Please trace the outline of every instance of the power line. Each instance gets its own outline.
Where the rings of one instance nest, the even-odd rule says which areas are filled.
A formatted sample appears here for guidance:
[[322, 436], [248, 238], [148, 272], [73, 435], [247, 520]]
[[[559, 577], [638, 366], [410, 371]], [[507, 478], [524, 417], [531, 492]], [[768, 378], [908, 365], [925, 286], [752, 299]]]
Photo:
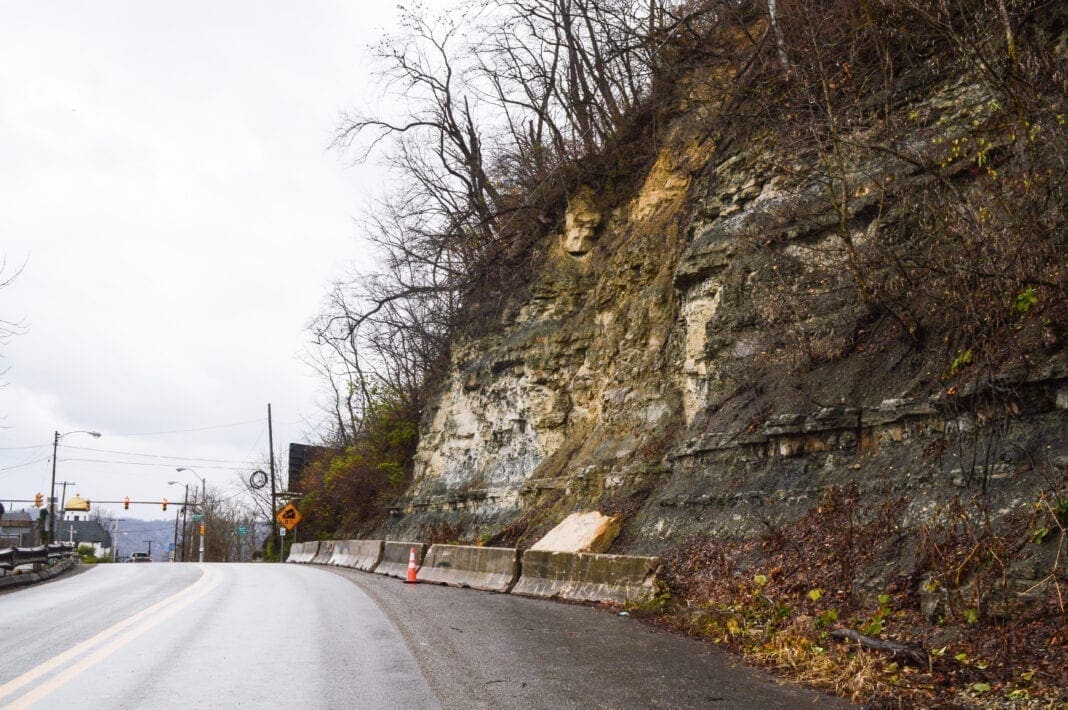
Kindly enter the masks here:
[[146, 436], [162, 435], [203, 431], [235, 427], [256, 423], [263, 423], [266, 419], [261, 418], [252, 420], [196, 428], [177, 430], [149, 432], [145, 432], [114, 434], [109, 434], [109, 436], [123, 437]]
[[[169, 467], [169, 464], [163, 463], [128, 461], [97, 459], [69, 458], [60, 459], [64, 462], [95, 463], [118, 465], [148, 466], [155, 467]], [[201, 468], [217, 470], [223, 470], [244, 471], [248, 470], [251, 466], [230, 466], [208, 465], [202, 465]]]
[[37, 459], [14, 465], [4, 467], [0, 467], [0, 471], [8, 471], [19, 468], [31, 465], [37, 463], [50, 460], [50, 457], [46, 457]]
[[192, 457], [152, 454], [118, 450], [101, 449], [89, 447], [69, 446], [64, 446], [63, 448], [82, 451], [107, 453], [129, 455], [147, 458], [167, 459], [171, 460], [197, 462], [195, 461], [225, 463], [238, 463], [243, 464], [256, 465], [255, 461], [231, 459], [226, 459], [199, 457]]
[[[266, 421], [265, 417], [258, 419], [186, 429], [165, 431], [149, 432], [121, 433], [108, 433], [108, 436], [117, 437], [128, 437], [162, 435], [205, 431], [242, 426], [257, 423], [262, 423]], [[36, 449], [52, 446], [51, 442], [45, 444], [8, 447], [0, 447], [0, 451]]]

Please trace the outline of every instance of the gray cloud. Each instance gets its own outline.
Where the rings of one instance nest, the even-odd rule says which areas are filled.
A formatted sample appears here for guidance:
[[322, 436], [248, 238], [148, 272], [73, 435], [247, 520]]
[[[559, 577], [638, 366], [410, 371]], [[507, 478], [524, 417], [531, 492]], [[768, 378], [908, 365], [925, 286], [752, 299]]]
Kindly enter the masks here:
[[[276, 449], [301, 438], [315, 417], [316, 382], [299, 359], [309, 322], [331, 281], [348, 261], [366, 259], [352, 219], [383, 179], [373, 168], [352, 168], [347, 157], [327, 149], [340, 113], [374, 97], [365, 48], [392, 19], [392, 6], [357, 3], [232, 3], [54, 2], [8, 4], [0, 31], [0, 131], [0, 249], [11, 264], [27, 263], [20, 279], [0, 293], [0, 318], [26, 318], [30, 330], [4, 346], [0, 365], [9, 368], [0, 397], [6, 428], [0, 430], [0, 499], [27, 497], [48, 487], [49, 462], [22, 463], [49, 456], [52, 431], [95, 428], [106, 434], [100, 441], [71, 436], [66, 444], [104, 449], [252, 461], [267, 451], [263, 423], [180, 434], [123, 436], [143, 432], [191, 429], [263, 418], [269, 400], [277, 416]], [[77, 481], [80, 493], [98, 499], [164, 495], [175, 466], [123, 466], [137, 456], [62, 451], [59, 477]], [[204, 468], [209, 480], [232, 487], [239, 472]], [[99, 458], [116, 463], [73, 462], [74, 458]]]

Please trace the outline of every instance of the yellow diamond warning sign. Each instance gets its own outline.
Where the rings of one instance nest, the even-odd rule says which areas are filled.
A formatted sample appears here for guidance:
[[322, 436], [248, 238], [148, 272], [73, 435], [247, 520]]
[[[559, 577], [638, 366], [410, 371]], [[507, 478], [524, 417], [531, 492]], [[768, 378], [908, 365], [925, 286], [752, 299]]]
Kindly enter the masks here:
[[288, 530], [292, 530], [302, 519], [298, 509], [291, 503], [290, 503], [277, 513], [276, 519]]

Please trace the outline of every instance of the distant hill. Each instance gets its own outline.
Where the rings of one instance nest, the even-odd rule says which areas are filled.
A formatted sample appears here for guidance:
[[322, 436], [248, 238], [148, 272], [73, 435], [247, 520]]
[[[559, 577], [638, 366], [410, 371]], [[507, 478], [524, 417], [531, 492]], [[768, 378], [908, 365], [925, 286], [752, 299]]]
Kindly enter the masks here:
[[121, 519], [118, 524], [118, 554], [120, 559], [124, 559], [134, 552], [149, 552], [151, 543], [151, 556], [154, 561], [167, 561], [169, 557], [170, 546], [173, 542], [175, 529], [174, 521], [129, 519]]

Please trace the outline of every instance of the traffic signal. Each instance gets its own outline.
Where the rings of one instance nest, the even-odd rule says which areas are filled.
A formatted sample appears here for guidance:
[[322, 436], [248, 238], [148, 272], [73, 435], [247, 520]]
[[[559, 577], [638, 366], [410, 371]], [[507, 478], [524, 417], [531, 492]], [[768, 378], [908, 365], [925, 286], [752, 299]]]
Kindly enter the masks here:
[[168, 501], [165, 497], [162, 500], [162, 510], [165, 511], [167, 510]]
[[205, 534], [205, 525], [202, 523], [200, 526], [199, 534], [202, 536]]
[[91, 508], [91, 503], [89, 499], [85, 499], [85, 512], [89, 512]]
[[130, 503], [130, 499], [128, 496], [124, 498], [124, 510], [128, 510], [129, 508]]
[[35, 496], [34, 507], [41, 508], [43, 504], [43, 494], [38, 492]]

